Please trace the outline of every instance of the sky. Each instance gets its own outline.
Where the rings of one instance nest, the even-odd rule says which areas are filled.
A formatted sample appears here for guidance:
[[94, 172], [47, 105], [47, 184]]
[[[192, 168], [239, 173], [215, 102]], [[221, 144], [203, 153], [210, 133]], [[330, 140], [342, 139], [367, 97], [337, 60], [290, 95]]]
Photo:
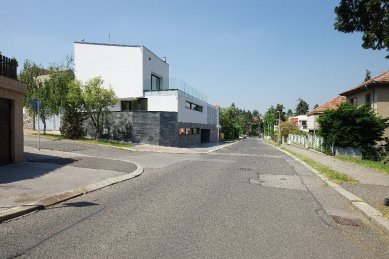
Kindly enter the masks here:
[[334, 8], [340, 0], [156, 0], [106, 0], [49, 0], [0, 0], [2, 26], [0, 26], [0, 50], [5, 56], [17, 58], [21, 69], [23, 61], [27, 59], [44, 66], [64, 61], [67, 55], [73, 55], [73, 42], [83, 40], [89, 42], [143, 45], [161, 57], [166, 57], [170, 67], [170, 77], [179, 77], [208, 96], [208, 102], [225, 107], [234, 102], [240, 109], [256, 109], [263, 114], [272, 105], [283, 104], [286, 109], [295, 109], [298, 98], [302, 98], [312, 107], [316, 104], [322, 104], [342, 92], [359, 84], [364, 79], [366, 68], [375, 76], [389, 69], [389, 59], [384, 58], [388, 53], [384, 51], [365, 50], [361, 46], [362, 42], [360, 33], [346, 34], [334, 30], [333, 25], [335, 19]]

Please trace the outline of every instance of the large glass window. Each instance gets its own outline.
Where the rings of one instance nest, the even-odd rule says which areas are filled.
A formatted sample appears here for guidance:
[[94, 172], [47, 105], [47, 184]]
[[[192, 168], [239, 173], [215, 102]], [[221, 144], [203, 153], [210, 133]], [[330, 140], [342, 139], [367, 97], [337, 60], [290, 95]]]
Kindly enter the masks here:
[[141, 98], [136, 100], [130, 101], [121, 101], [121, 111], [147, 111], [148, 107], [148, 105], [147, 98]]
[[186, 108], [194, 110], [201, 112], [203, 111], [203, 107], [199, 105], [192, 103], [188, 101], [186, 101], [185, 106]]
[[151, 90], [161, 90], [161, 78], [155, 75], [151, 75]]

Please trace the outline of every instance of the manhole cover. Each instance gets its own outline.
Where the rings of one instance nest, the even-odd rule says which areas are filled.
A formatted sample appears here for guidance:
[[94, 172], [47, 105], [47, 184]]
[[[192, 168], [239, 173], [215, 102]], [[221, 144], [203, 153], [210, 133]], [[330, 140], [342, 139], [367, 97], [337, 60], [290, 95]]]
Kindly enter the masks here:
[[335, 223], [340, 224], [338, 225], [353, 226], [360, 226], [361, 224], [359, 219], [346, 218], [344, 217], [332, 215], [333, 216], [331, 216]]

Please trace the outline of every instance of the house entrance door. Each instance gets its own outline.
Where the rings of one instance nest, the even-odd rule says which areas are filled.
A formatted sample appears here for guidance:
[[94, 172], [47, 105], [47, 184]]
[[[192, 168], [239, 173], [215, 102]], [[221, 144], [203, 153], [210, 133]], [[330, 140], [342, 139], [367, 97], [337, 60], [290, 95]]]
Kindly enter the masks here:
[[9, 99], [0, 98], [0, 165], [2, 165], [7, 164], [12, 162], [11, 149], [11, 103]]

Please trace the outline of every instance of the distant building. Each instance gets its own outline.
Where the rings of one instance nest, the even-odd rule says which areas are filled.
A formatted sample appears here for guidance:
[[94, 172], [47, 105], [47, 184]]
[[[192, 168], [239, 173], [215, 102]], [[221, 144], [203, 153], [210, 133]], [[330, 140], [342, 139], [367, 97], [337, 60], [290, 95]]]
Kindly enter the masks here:
[[334, 98], [316, 108], [307, 114], [307, 128], [309, 132], [316, 132], [319, 128], [319, 124], [317, 120], [320, 116], [323, 113], [327, 110], [332, 110], [337, 109], [337, 107], [346, 101], [346, 97], [342, 96], [339, 95]]
[[[345, 96], [348, 102], [358, 106], [366, 104], [371, 106], [374, 111], [380, 116], [384, 118], [389, 117], [389, 71], [385, 71], [385, 72], [362, 83], [351, 89], [341, 93], [340, 95]], [[385, 132], [385, 137], [389, 137], [389, 128], [387, 128]]]
[[307, 115], [297, 115], [299, 116], [290, 117], [289, 116], [288, 121], [294, 123], [298, 126], [299, 130], [308, 132], [307, 125], [307, 119], [308, 119]]
[[[112, 87], [120, 101], [110, 109], [113, 111], [109, 125], [105, 128], [103, 133], [107, 138], [127, 141], [170, 146], [188, 146], [208, 142], [217, 142], [219, 138], [219, 110], [208, 103], [206, 96], [183, 81], [177, 78], [173, 79], [169, 78], [169, 64], [144, 46], [138, 45], [127, 45], [74, 42], [75, 73], [76, 79], [85, 82], [94, 77], [99, 76], [104, 80], [105, 87]], [[93, 134], [89, 129], [88, 133]]]

